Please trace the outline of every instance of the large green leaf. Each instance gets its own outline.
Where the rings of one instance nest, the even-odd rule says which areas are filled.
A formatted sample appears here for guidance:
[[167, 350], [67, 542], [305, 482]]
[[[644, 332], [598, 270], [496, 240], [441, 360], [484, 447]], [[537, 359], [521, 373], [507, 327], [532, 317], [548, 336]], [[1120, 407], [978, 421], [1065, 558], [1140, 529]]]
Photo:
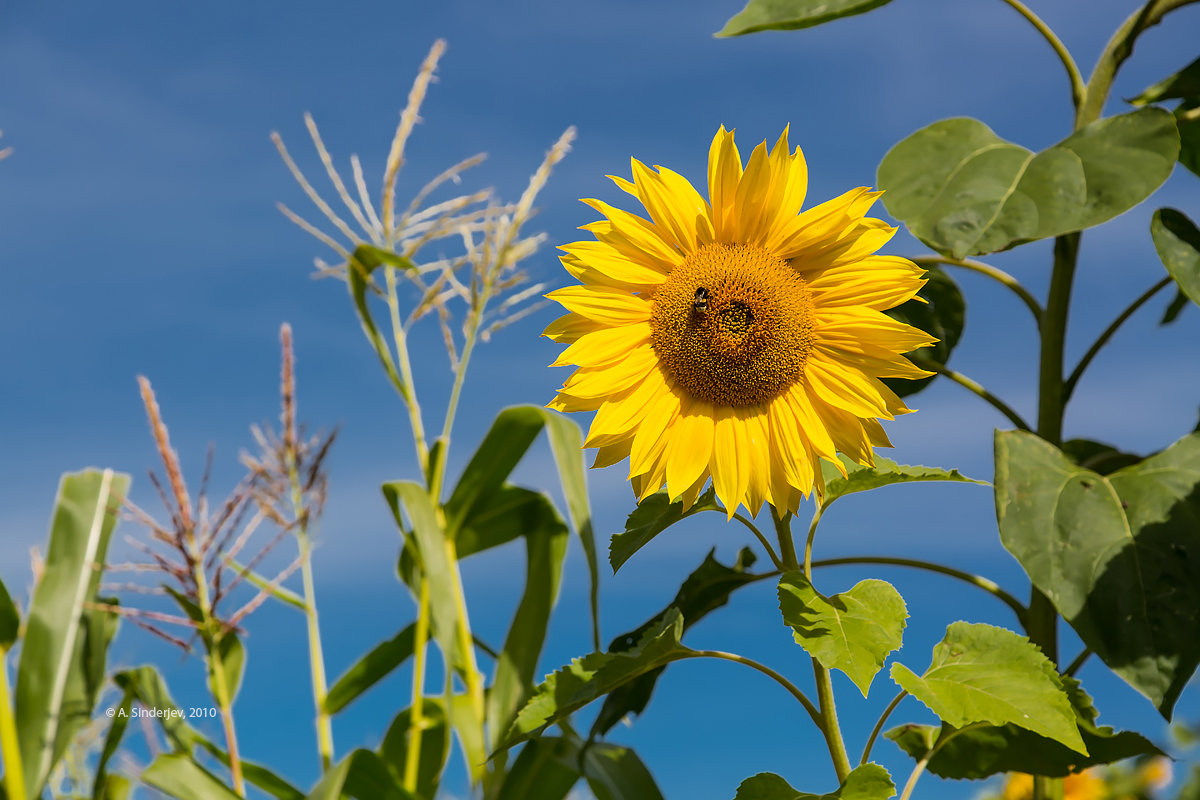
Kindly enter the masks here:
[[902, 465], [876, 454], [874, 467], [861, 466], [846, 456], [839, 454], [839, 458], [846, 471], [846, 477], [833, 465], [824, 461], [820, 462], [826, 483], [825, 504], [828, 505], [838, 498], [850, 494], [903, 483], [939, 481], [960, 482], [988, 485], [984, 482], [964, 476], [956, 470], [933, 467]]
[[414, 482], [397, 481], [383, 484], [383, 493], [398, 523], [402, 526], [401, 508], [406, 512], [411, 523], [412, 541], [418, 549], [425, 576], [429, 584], [429, 601], [434, 635], [448, 663], [461, 667], [466, 655], [458, 652], [456, 633], [458, 626], [457, 596], [455, 591], [456, 565], [452, 564], [446, 551], [446, 534], [438, 521], [437, 512], [424, 487]]
[[941, 720], [957, 728], [980, 721], [1000, 726], [1011, 723], [1059, 742], [1079, 753], [1088, 754], [1076, 724], [1076, 717], [1054, 665], [1026, 638], [1004, 629], [988, 625], [957, 622], [950, 625], [942, 642], [935, 646], [930, 667], [919, 677], [902, 664], [894, 663], [890, 675], [903, 689], [929, 707]]
[[239, 796], [211, 773], [194, 762], [191, 757], [181, 754], [161, 754], [140, 775], [141, 781], [177, 800], [238, 800]]
[[[521, 460], [540, 431], [545, 427], [556, 464], [570, 520], [580, 539], [588, 565], [594, 646], [599, 647], [598, 565], [582, 456], [582, 439], [577, 425], [564, 415], [535, 405], [505, 408], [496, 418], [491, 428], [465, 468], [446, 505], [448, 532], [459, 544], [459, 558], [516, 537], [520, 529], [507, 517], [512, 513], [529, 512], [529, 496], [521, 494], [505, 483], [512, 470]], [[533, 513], [540, 513], [540, 508], [533, 508]]]
[[891, 0], [751, 0], [741, 12], [728, 20], [724, 28], [715, 35], [719, 37], [733, 36], [768, 30], [791, 30], [811, 27], [843, 17], [861, 14], [886, 4]]
[[343, 673], [329, 690], [324, 705], [326, 713], [336, 714], [409, 658], [413, 654], [415, 630], [415, 623], [410, 623], [393, 638], [379, 644]]
[[1073, 678], [1063, 677], [1064, 681], [1088, 755], [1084, 756], [1059, 743], [1012, 724], [1001, 726], [973, 726], [957, 731], [948, 725], [938, 726], [903, 725], [884, 734], [917, 761], [924, 759], [941, 737], [941, 741], [927, 767], [935, 775], [954, 779], [979, 779], [1000, 773], [1015, 771], [1058, 777], [1098, 764], [1108, 764], [1139, 755], [1164, 755], [1158, 747], [1139, 734], [1129, 731], [1116, 732], [1112, 728], [1095, 724], [1098, 714], [1090, 698]]
[[320, 781], [307, 796], [305, 800], [342, 800], [344, 795], [358, 800], [420, 800], [396, 783], [390, 771], [379, 756], [365, 749], [357, 749], [324, 774]]
[[557, 599], [568, 538], [568, 529], [547, 497], [530, 493], [541, 498], [541, 512], [524, 532], [527, 553], [525, 588], [498, 660], [495, 676], [488, 694], [486, 712], [490, 734], [489, 746], [493, 749], [507, 730], [533, 684], [538, 661], [543, 647], [551, 613]]
[[418, 731], [412, 727], [412, 707], [398, 713], [390, 725], [379, 748], [379, 755], [397, 783], [402, 785], [407, 761], [409, 736], [420, 735], [421, 743], [417, 772], [416, 793], [419, 797], [431, 800], [436, 794], [442, 772], [445, 767], [450, 747], [450, 730], [442, 702], [435, 698], [424, 698], [422, 702], [422, 728]]
[[1, 579], [0, 581], [0, 654], [11, 648], [17, 637], [20, 624], [20, 618], [18, 610]]
[[[918, 351], [921, 357], [943, 366], [947, 364], [965, 326], [966, 303], [961, 291], [954, 280], [942, 269], [934, 265], [928, 269], [925, 276], [927, 281], [915, 297], [886, 312], [892, 318], [918, 328], [937, 338], [935, 343]], [[882, 381], [900, 397], [910, 396], [922, 390], [936, 379], [937, 375], [918, 379], [886, 378]]]
[[1200, 231], [1188, 217], [1175, 209], [1165, 208], [1154, 212], [1151, 224], [1151, 234], [1157, 251], [1164, 265], [1182, 293], [1195, 304], [1200, 305]]
[[593, 742], [583, 750], [583, 769], [590, 788], [597, 800], [663, 800], [662, 794], [649, 771], [633, 750], [618, 745], [602, 742]]
[[1194, 635], [1196, 618], [1200, 615], [1200, 443], [1200, 434], [1191, 434], [1164, 451], [1106, 477], [1076, 465], [1052, 445], [1028, 433], [996, 433], [996, 504], [1002, 542], [1083, 639], [1114, 671], [1153, 701], [1168, 719], [1181, 690], [1200, 662], [1200, 639]]
[[63, 475], [58, 489], [43, 575], [34, 591], [27, 617], [15, 695], [15, 715], [29, 800], [40, 795], [52, 768], [76, 731], [88, 722], [104, 672], [104, 649], [113, 631], [111, 614], [85, 607], [95, 601], [105, 555], [120, 505], [129, 485], [129, 477], [106, 470], [88, 470]]
[[628, 517], [624, 532], [613, 535], [610, 544], [609, 562], [615, 574], [630, 557], [655, 537], [680, 520], [706, 510], [720, 510], [714, 491], [710, 486], [688, 510], [684, 512], [682, 500], [671, 503], [666, 492], [660, 491], [643, 500]]
[[735, 800], [887, 800], [895, 795], [895, 787], [887, 770], [873, 762], [859, 766], [853, 770], [839, 788], [832, 793], [819, 795], [801, 792], [793, 788], [781, 777], [772, 773], [761, 773], [743, 781], [736, 792]]
[[652, 670], [676, 660], [693, 656], [694, 652], [680, 644], [683, 619], [677, 611], [669, 614], [657, 625], [646, 633], [635, 648], [621, 653], [592, 653], [549, 675], [518, 714], [512, 727], [499, 749], [507, 748], [538, 734], [547, 727], [614, 689]]
[[872, 579], [862, 581], [846, 592], [827, 597], [819, 594], [801, 571], [790, 571], [781, 576], [778, 586], [780, 609], [785, 623], [793, 629], [795, 641], [827, 669], [838, 669], [845, 673], [866, 697], [872, 681], [890, 653], [900, 648], [907, 615], [905, 603], [896, 589], [884, 581]]
[[132, 713], [134, 694], [132, 688], [126, 688], [114, 713], [99, 756], [94, 774], [92, 800], [115, 800], [108, 794], [108, 763], [118, 748]]
[[878, 183], [884, 191], [888, 212], [905, 223], [914, 235], [936, 250], [957, 258], [1003, 250], [1024, 242], [1051, 237], [1097, 225], [1128, 210], [1149, 196], [1169, 175], [1179, 151], [1179, 139], [1173, 115], [1159, 108], [1146, 108], [1093, 123], [1038, 155], [999, 138], [984, 123], [966, 117], [940, 121], [911, 135], [892, 148], [879, 166]]
[[[609, 645], [609, 652], [623, 652], [635, 647], [644, 634], [675, 609], [682, 616], [684, 632], [713, 610], [725, 605], [733, 591], [759, 579], [747, 571], [756, 559], [750, 548], [742, 548], [732, 566], [727, 566], [715, 560], [715, 547], [707, 555], [702, 564], [687, 577], [677, 592], [671, 603], [640, 626], [615, 638]], [[592, 737], [601, 736], [629, 714], [640, 714], [648, 703], [663, 667], [646, 673], [610, 692], [607, 697], [592, 727]]]

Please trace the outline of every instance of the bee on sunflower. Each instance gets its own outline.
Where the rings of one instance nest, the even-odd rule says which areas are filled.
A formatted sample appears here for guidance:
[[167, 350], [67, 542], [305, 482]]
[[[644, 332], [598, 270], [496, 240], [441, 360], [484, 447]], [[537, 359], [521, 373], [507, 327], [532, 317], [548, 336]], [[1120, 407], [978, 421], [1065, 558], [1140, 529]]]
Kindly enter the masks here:
[[891, 446], [880, 422], [911, 411], [881, 378], [920, 378], [931, 374], [911, 364], [903, 354], [934, 343], [937, 339], [883, 313], [914, 297], [924, 283], [923, 270], [905, 258], [876, 254], [896, 229], [865, 214], [881, 193], [862, 186], [803, 212], [808, 172], [801, 149], [790, 150], [786, 127], [772, 150], [761, 142], [744, 168], [733, 135], [722, 126], [713, 139], [708, 158], [708, 201], [679, 173], [632, 160], [632, 181], [609, 176], [645, 207], [648, 219], [591, 198], [583, 201], [606, 218], [582, 227], [596, 239], [565, 245], [561, 263], [581, 283], [547, 294], [569, 312], [549, 326], [543, 335], [569, 345], [551, 366], [576, 366], [549, 407], [563, 412], [596, 411], [585, 445], [598, 448], [594, 468], [629, 460], [629, 479], [639, 502], [666, 485], [669, 496], [690, 508], [711, 478], [714, 491], [731, 517], [740, 505], [756, 516], [765, 501], [780, 513], [793, 512], [820, 482], [820, 458], [841, 468], [838, 451], [860, 464], [873, 465], [873, 447]]

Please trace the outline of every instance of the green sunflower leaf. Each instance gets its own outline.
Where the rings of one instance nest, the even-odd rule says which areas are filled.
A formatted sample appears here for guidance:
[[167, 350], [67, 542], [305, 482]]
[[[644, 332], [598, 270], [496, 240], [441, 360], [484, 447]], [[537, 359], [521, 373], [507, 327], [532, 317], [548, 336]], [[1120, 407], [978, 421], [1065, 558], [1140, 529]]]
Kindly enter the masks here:
[[1179, 291], [1194, 303], [1200, 306], [1200, 231], [1188, 217], [1175, 209], [1165, 208], [1155, 211], [1151, 224], [1151, 234], [1157, 251], [1165, 267], [1178, 286]]
[[930, 667], [919, 677], [902, 664], [894, 663], [890, 675], [903, 689], [926, 705], [943, 721], [956, 728], [979, 722], [1002, 725], [1011, 723], [1061, 743], [1077, 753], [1088, 754], [1076, 724], [1076, 716], [1054, 666], [1027, 638], [1005, 629], [983, 624], [951, 623], [944, 640], [935, 647]]
[[1076, 464], [1105, 476], [1119, 469], [1138, 463], [1145, 458], [1140, 455], [1124, 452], [1112, 445], [1094, 440], [1082, 439], [1072, 439], [1063, 443], [1062, 450]]
[[1137, 96], [1127, 101], [1131, 104], [1139, 106], [1171, 99], [1187, 99], [1200, 97], [1200, 57], [1175, 74], [1144, 90]]
[[1065, 676], [1062, 680], [1067, 691], [1088, 756], [1084, 756], [1059, 743], [1013, 724], [998, 726], [975, 726], [959, 731], [949, 726], [903, 725], [884, 734], [915, 760], [924, 760], [939, 738], [943, 738], [927, 767], [933, 774], [950, 779], [979, 779], [1004, 772], [1024, 771], [1058, 778], [1090, 766], [1113, 763], [1128, 758], [1143, 755], [1163, 755], [1161, 749], [1139, 734], [1096, 725], [1097, 712], [1090, 698], [1076, 680]]
[[1123, 213], [1149, 196], [1169, 176], [1179, 152], [1180, 142], [1173, 114], [1158, 108], [1146, 108], [1095, 122], [1038, 155], [1000, 138], [978, 120], [959, 118], [937, 122], [905, 138], [888, 152], [878, 170], [878, 185], [887, 192], [884, 201], [890, 214], [903, 221], [914, 235], [939, 252], [958, 258], [1003, 250], [1022, 243], [1092, 227]]
[[879, 455], [875, 455], [875, 467], [861, 466], [840, 453], [839, 457], [848, 474], [844, 478], [836, 467], [825, 461], [820, 462], [826, 483], [826, 505], [838, 498], [850, 494], [903, 483], [939, 481], [962, 482], [987, 485], [986, 481], [980, 481], [964, 476], [956, 470], [933, 467], [902, 465]]
[[1002, 544], [1017, 558], [1035, 586], [1044, 592], [1085, 642], [1115, 672], [1150, 699], [1167, 719], [1186, 682], [1200, 663], [1200, 640], [1193, 634], [1200, 611], [1200, 443], [1200, 434], [1191, 434], [1160, 453], [1106, 476], [1076, 465], [1054, 446], [1027, 432], [998, 432], [996, 436], [996, 505]]
[[593, 742], [584, 750], [583, 757], [584, 776], [597, 800], [663, 800], [663, 796], [646, 766], [632, 749], [605, 742]]
[[[928, 267], [926, 274], [927, 282], [918, 293], [920, 299], [914, 298], [886, 312], [892, 318], [923, 330], [939, 340], [932, 345], [916, 351], [920, 357], [944, 366], [948, 361], [964, 330], [966, 305], [961, 291], [954, 280], [943, 270], [936, 266]], [[882, 381], [900, 397], [907, 397], [919, 392], [935, 380], [937, 376], [916, 379], [886, 378]]]
[[634, 649], [617, 653], [596, 652], [574, 661], [546, 678], [518, 714], [512, 728], [496, 750], [506, 749], [538, 734], [547, 727], [602, 696], [644, 674], [674, 661], [693, 656], [694, 652], [680, 644], [684, 620], [677, 610], [672, 610], [657, 624], [645, 633]]
[[610, 542], [609, 561], [615, 574], [628, 559], [655, 537], [680, 520], [705, 510], [721, 510], [711, 486], [697, 500], [690, 509], [684, 512], [682, 501], [670, 502], [666, 491], [660, 491], [643, 500], [628, 517], [624, 533], [614, 534]]
[[890, 653], [900, 648], [907, 615], [905, 603], [896, 589], [884, 581], [872, 579], [861, 581], [848, 591], [827, 598], [818, 593], [801, 571], [788, 571], [780, 578], [778, 589], [780, 608], [785, 623], [793, 629], [795, 641], [827, 669], [838, 669], [845, 673], [866, 697], [874, 676], [878, 673]]
[[579, 747], [575, 741], [562, 737], [547, 737], [531, 740], [525, 744], [505, 776], [496, 800], [563, 800], [579, 780]]
[[793, 788], [781, 777], [773, 773], [761, 773], [743, 781], [739, 786], [734, 800], [887, 800], [895, 795], [895, 787], [886, 769], [874, 763], [867, 763], [854, 769], [838, 789], [831, 793], [819, 795], [801, 792]]
[[728, 37], [769, 30], [793, 30], [816, 26], [839, 18], [861, 14], [886, 4], [891, 0], [751, 0], [742, 11], [727, 21], [723, 29], [714, 35], [718, 37]]

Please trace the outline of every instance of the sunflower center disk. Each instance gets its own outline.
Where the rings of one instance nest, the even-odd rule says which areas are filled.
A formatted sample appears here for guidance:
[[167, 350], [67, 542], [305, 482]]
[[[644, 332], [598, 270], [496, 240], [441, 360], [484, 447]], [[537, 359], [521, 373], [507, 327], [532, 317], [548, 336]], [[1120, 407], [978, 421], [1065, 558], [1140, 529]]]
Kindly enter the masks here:
[[800, 378], [813, 341], [814, 312], [811, 295], [803, 279], [787, 263], [756, 245], [713, 243], [701, 247], [673, 270], [654, 295], [650, 322], [653, 346], [660, 362], [678, 385], [694, 396], [720, 406], [739, 407], [763, 403], [781, 394]]

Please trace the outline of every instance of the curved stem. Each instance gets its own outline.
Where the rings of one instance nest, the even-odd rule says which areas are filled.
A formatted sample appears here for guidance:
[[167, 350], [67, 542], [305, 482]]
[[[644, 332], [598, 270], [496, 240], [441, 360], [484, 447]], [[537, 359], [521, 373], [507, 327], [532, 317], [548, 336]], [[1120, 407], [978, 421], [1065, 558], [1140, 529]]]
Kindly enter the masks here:
[[767, 539], [761, 531], [749, 520], [744, 517], [740, 514], [734, 514], [732, 518], [737, 520], [747, 527], [759, 541], [765, 549], [767, 553], [777, 570], [783, 571], [784, 566]]
[[1043, 311], [1039, 302], [1014, 276], [998, 268], [976, 260], [968, 259], [953, 259], [935, 255], [929, 255], [910, 259], [915, 263], [921, 266], [944, 265], [958, 267], [979, 273], [992, 279], [1009, 289], [1021, 299], [1031, 312], [1036, 322], [1040, 325]]
[[823, 729], [824, 721], [818, 709], [801, 690], [779, 673], [767, 666], [737, 654], [712, 650], [698, 650], [691, 653], [686, 657], [707, 657], [725, 660], [751, 667], [776, 681], [798, 700], [808, 713], [818, 728]]
[[854, 556], [828, 559], [813, 562], [813, 567], [832, 566], [854, 564], [879, 564], [908, 567], [925, 570], [945, 575], [965, 582], [982, 589], [996, 597], [1010, 607], [1016, 614], [1020, 623], [1024, 625], [1028, 609], [1015, 597], [1007, 592], [996, 583], [988, 578], [936, 563], [914, 559], [878, 556]]
[[1066, 381], [1064, 391], [1064, 404], [1068, 402], [1078, 382], [1096, 355], [1107, 343], [1125, 321], [1162, 289], [1173, 283], [1173, 279], [1169, 276], [1162, 279], [1136, 299], [1105, 329], [1085, 354]]
[[938, 373], [972, 392], [1001, 412], [1005, 416], [1019, 429], [1025, 431], [1030, 431], [1031, 427], [1020, 415], [1002, 400], [972, 379], [966, 376], [927, 358], [913, 354], [907, 354], [908, 359], [919, 368]]
[[1003, 0], [1029, 21], [1042, 35], [1054, 50], [1067, 72], [1071, 87], [1073, 105], [1078, 109], [1086, 93], [1086, 88], [1082, 75], [1066, 47], [1049, 26], [1019, 0]]
[[[851, 771], [851, 767], [838, 720], [830, 673], [817, 659], [813, 657], [812, 664], [822, 722], [819, 726], [825, 738], [839, 784], [844, 782]], [[790, 512], [779, 517], [772, 507], [772, 514], [781, 548], [785, 567], [793, 570], [799, 568], [790, 530]], [[804, 558], [804, 574], [811, 584], [812, 548], [818, 524], [825, 506], [818, 498], [806, 539]]]
[[907, 692], [902, 690], [889, 704], [885, 709], [870, 734], [867, 741], [859, 763], [862, 765], [867, 763], [874, 744], [885, 723], [895, 709], [904, 697], [908, 696]]
[[917, 763], [909, 777], [901, 794], [899, 800], [909, 800], [919, 778], [924, 771], [932, 755], [932, 753], [928, 754]]
[[1093, 653], [1092, 648], [1085, 648], [1070, 664], [1066, 669], [1063, 674], [1067, 676], [1072, 677], [1081, 669], [1084, 664]]
[[1122, 63], [1131, 55], [1137, 38], [1148, 28], [1158, 24], [1168, 12], [1193, 3], [1198, 0], [1151, 0], [1129, 17], [1113, 35], [1105, 47], [1087, 84], [1084, 101], [1077, 109], [1075, 130], [1099, 119], [1116, 74]]

